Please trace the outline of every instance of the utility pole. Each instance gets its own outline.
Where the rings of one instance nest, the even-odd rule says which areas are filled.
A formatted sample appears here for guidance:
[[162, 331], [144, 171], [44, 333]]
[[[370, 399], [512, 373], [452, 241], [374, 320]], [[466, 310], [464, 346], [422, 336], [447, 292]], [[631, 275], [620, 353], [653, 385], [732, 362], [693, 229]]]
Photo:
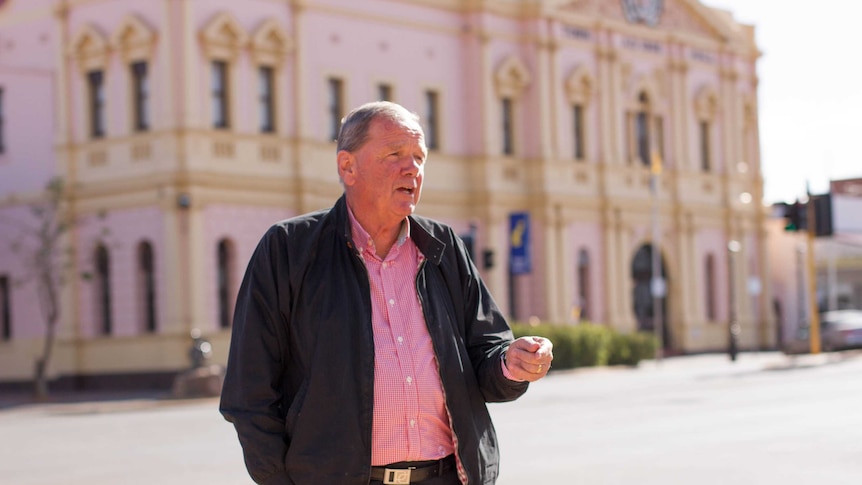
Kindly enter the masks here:
[[663, 335], [663, 321], [662, 300], [666, 292], [666, 284], [661, 271], [660, 234], [658, 188], [660, 175], [662, 170], [661, 158], [657, 151], [653, 151], [651, 155], [651, 175], [652, 215], [651, 219], [652, 231], [651, 274], [650, 287], [653, 303], [653, 328], [657, 343], [656, 353], [655, 357], [657, 362], [661, 362], [663, 355], [664, 342]]
[[736, 361], [738, 353], [738, 342], [741, 329], [738, 321], [737, 302], [737, 287], [736, 276], [737, 256], [741, 248], [741, 244], [735, 240], [730, 240], [727, 245], [728, 253], [729, 306], [728, 325], [728, 354], [731, 361]]
[[816, 291], [815, 243], [816, 213], [814, 201], [806, 183], [806, 190], [808, 197], [808, 202], [806, 205], [807, 226], [805, 231], [807, 246], [807, 260], [809, 312], [809, 329], [810, 351], [813, 354], [819, 354], [821, 350], [821, 342], [819, 312]]

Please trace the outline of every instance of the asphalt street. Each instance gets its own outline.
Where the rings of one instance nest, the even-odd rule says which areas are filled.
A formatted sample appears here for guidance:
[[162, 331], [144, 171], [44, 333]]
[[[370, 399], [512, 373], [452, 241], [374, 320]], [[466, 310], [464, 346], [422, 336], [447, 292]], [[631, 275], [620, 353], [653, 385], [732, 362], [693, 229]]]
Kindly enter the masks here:
[[[637, 369], [596, 369], [553, 372], [516, 402], [490, 405], [500, 440], [502, 468], [498, 485], [551, 484], [860, 484], [862, 475], [862, 354], [850, 353], [792, 357], [770, 353], [742, 354], [735, 364], [722, 355], [675, 357], [643, 364]], [[114, 396], [67, 396], [64, 402], [34, 404], [0, 395], [0, 485], [128, 485], [249, 484], [234, 431], [217, 412], [215, 399], [175, 400], [156, 395]]]

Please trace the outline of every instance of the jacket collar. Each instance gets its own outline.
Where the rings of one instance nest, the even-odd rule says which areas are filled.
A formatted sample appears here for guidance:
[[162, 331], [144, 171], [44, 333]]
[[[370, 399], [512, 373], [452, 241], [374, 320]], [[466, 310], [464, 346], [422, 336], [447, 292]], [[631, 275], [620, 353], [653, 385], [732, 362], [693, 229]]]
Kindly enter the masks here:
[[[418, 218], [414, 216], [409, 216], [408, 219], [410, 226], [410, 235], [417, 247], [427, 260], [437, 265], [441, 263], [443, 254], [446, 247], [445, 243], [433, 235], [427, 221], [423, 218]], [[349, 246], [355, 250], [352, 238], [351, 225], [345, 195], [342, 195], [336, 202], [331, 212], [339, 232]]]

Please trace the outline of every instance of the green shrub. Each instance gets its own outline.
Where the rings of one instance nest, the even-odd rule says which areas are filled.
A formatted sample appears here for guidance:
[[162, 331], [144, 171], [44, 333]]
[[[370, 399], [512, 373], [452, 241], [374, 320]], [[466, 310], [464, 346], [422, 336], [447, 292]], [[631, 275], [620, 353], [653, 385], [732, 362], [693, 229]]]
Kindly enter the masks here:
[[551, 340], [554, 346], [553, 369], [567, 369], [590, 366], [619, 365], [636, 366], [642, 359], [654, 357], [656, 342], [653, 334], [645, 333], [622, 334], [606, 326], [586, 323], [575, 325], [558, 325], [542, 324], [535, 326], [514, 323], [511, 327], [516, 338], [529, 335], [543, 336]]

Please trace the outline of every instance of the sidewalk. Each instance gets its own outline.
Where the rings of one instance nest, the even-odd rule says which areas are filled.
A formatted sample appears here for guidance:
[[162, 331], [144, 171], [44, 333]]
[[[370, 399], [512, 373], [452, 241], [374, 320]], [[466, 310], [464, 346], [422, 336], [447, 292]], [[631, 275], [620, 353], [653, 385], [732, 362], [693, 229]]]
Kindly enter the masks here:
[[[736, 361], [731, 361], [726, 353], [697, 354], [667, 357], [660, 361], [652, 360], [642, 361], [638, 367], [592, 367], [552, 371], [552, 375], [556, 373], [647, 372], [689, 371], [698, 370], [715, 374], [741, 374], [753, 372], [790, 370], [836, 364], [850, 360], [862, 358], [862, 349], [828, 353], [789, 355], [777, 351], [745, 352], [739, 353]], [[89, 409], [89, 412], [108, 412], [119, 409], [139, 409], [158, 406], [198, 402], [206, 400], [216, 400], [216, 398], [178, 399], [173, 398], [169, 390], [141, 390], [137, 391], [60, 391], [52, 393], [45, 401], [38, 401], [27, 391], [8, 392], [0, 393], [0, 413], [15, 409], [39, 407], [72, 406]]]

